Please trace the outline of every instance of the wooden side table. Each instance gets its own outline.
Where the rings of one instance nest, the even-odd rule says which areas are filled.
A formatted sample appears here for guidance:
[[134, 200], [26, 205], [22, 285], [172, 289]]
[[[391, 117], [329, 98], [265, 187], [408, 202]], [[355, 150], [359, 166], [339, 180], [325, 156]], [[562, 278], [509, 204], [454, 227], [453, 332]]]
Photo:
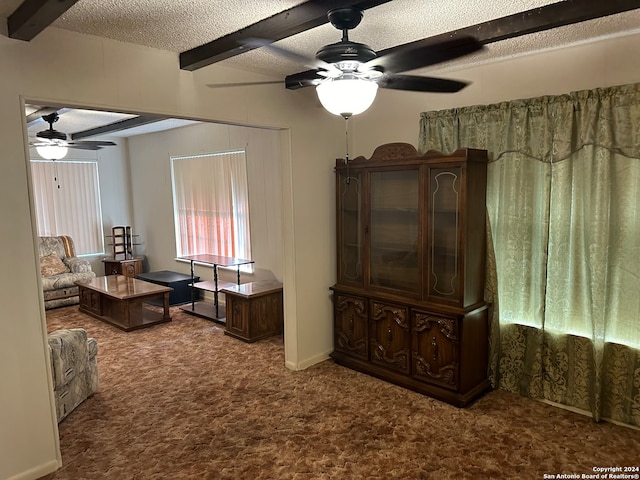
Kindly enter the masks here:
[[105, 271], [105, 275], [123, 275], [128, 277], [135, 278], [139, 274], [143, 273], [143, 263], [144, 257], [137, 257], [126, 259], [116, 259], [112, 257], [107, 257], [102, 260], [104, 264]]
[[246, 342], [253, 342], [271, 336], [283, 333], [283, 291], [281, 282], [263, 281], [265, 282], [253, 282], [224, 288], [220, 291], [225, 294], [226, 310], [226, 321], [225, 334]]

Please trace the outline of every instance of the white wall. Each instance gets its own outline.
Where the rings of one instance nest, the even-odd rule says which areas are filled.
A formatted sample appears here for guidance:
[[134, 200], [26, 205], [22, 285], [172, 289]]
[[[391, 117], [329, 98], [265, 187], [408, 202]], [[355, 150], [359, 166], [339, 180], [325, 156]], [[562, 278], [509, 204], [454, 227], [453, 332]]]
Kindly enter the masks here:
[[[242, 149], [246, 150], [252, 246], [252, 258], [255, 262], [255, 272], [251, 275], [243, 275], [243, 282], [276, 279], [282, 282], [284, 267], [282, 240], [282, 154], [280, 150], [280, 131], [273, 129], [255, 128], [209, 123], [203, 123], [167, 131], [135, 136], [129, 139], [133, 193], [133, 204], [136, 232], [140, 234], [143, 244], [139, 251], [145, 254], [150, 271], [171, 270], [189, 274], [190, 263], [175, 261], [176, 249], [171, 180], [170, 158], [174, 156], [203, 154]], [[211, 279], [213, 275], [210, 268], [200, 267], [195, 272], [204, 279]], [[221, 280], [235, 281], [235, 272], [220, 270]]]
[[[95, 152], [98, 162], [99, 178], [101, 193], [102, 221], [105, 235], [110, 235], [112, 226], [133, 224], [132, 193], [129, 171], [128, 143], [126, 139], [105, 136], [98, 139], [113, 141], [117, 145], [103, 148]], [[106, 251], [109, 252], [109, 246], [105, 245]]]
[[331, 306], [327, 292], [335, 276], [335, 248], [333, 240], [333, 199], [330, 180], [333, 162], [341, 149], [331, 143], [341, 124], [318, 108], [312, 92], [291, 92], [273, 85], [223, 93], [203, 86], [215, 80], [257, 78], [220, 67], [209, 67], [197, 72], [180, 72], [177, 54], [90, 37], [50, 28], [29, 43], [0, 37], [0, 137], [3, 172], [0, 181], [3, 267], [12, 272], [0, 288], [4, 317], [0, 325], [0, 335], [6, 345], [1, 351], [2, 392], [0, 403], [0, 478], [36, 478], [54, 470], [61, 460], [51, 394], [50, 374], [46, 352], [46, 327], [39, 286], [39, 274], [28, 188], [28, 159], [22, 100], [26, 98], [38, 103], [97, 108], [110, 111], [156, 113], [170, 116], [290, 129], [278, 136], [282, 152], [283, 235], [284, 261], [286, 363], [291, 368], [301, 368], [327, 356], [332, 349]]
[[473, 82], [457, 94], [433, 94], [411, 93], [380, 89], [375, 104], [354, 122], [354, 153], [369, 157], [377, 145], [398, 141], [410, 143], [417, 147], [418, 143], [420, 113], [464, 106], [490, 104], [510, 100], [568, 93], [574, 91], [640, 82], [640, 59], [637, 54], [640, 43], [640, 33], [631, 36], [611, 38], [600, 42], [577, 44], [568, 48], [536, 53], [521, 57], [480, 65], [462, 70], [435, 72], [431, 75]]
[[[60, 461], [45, 345], [45, 330], [28, 190], [27, 158], [21, 97], [72, 106], [91, 106], [107, 110], [155, 113], [250, 125], [287, 128], [279, 135], [282, 158], [283, 225], [286, 361], [289, 368], [303, 368], [325, 357], [332, 347], [331, 304], [328, 288], [335, 280], [334, 159], [344, 154], [344, 133], [342, 121], [319, 110], [312, 89], [291, 92], [269, 86], [225, 91], [203, 87], [206, 83], [247, 79], [247, 75], [214, 65], [192, 73], [180, 71], [176, 54], [61, 31], [49, 28], [30, 43], [0, 37], [0, 134], [2, 174], [0, 178], [0, 223], [2, 227], [2, 266], [11, 275], [5, 275], [0, 293], [4, 316], [0, 322], [2, 394], [0, 398], [0, 478], [36, 478], [53, 470]], [[395, 140], [417, 144], [419, 112], [428, 110], [567, 92], [572, 90], [640, 81], [637, 52], [640, 36], [631, 37], [484, 66], [452, 73], [450, 77], [475, 80], [473, 86], [457, 95], [434, 95], [381, 91], [373, 109], [352, 120], [352, 155], [370, 155], [375, 146]]]

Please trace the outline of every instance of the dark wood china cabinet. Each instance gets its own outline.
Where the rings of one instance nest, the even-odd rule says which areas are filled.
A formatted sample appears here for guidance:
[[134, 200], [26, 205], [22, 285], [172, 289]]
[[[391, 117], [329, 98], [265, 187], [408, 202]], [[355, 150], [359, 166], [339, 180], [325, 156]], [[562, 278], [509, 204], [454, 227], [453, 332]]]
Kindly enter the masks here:
[[338, 282], [332, 287], [334, 303], [334, 351], [331, 356], [337, 363], [434, 397], [458, 406], [466, 405], [490, 387], [487, 376], [488, 338], [487, 306], [484, 299], [486, 178], [487, 161], [486, 150], [460, 149], [448, 156], [431, 150], [422, 156], [409, 144], [393, 143], [378, 147], [370, 158], [358, 157], [346, 164], [341, 158], [336, 161]]

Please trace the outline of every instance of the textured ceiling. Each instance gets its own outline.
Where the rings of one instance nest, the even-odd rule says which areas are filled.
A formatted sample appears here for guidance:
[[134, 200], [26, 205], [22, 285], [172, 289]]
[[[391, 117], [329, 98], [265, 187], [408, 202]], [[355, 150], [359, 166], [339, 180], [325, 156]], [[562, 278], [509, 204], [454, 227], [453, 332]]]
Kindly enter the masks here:
[[[273, 0], [265, 1], [243, 0], [80, 0], [53, 23], [54, 27], [180, 53], [201, 45], [304, 2], [300, 0]], [[352, 40], [370, 45], [375, 51], [557, 2], [553, 0], [469, 0], [465, 1], [427, 0], [395, 0], [365, 11], [362, 23], [349, 34]], [[640, 8], [634, 11], [491, 44], [485, 51], [454, 63], [441, 65], [438, 69], [522, 54], [532, 51], [558, 47], [640, 29]], [[263, 48], [223, 61], [225, 65], [280, 77], [306, 69]], [[322, 45], [339, 41], [341, 33], [329, 24], [321, 26], [278, 42], [277, 46], [312, 57]], [[7, 16], [20, 4], [22, 0], [0, 0], [0, 16]]]
[[[54, 27], [179, 53], [204, 44], [303, 2], [299, 0], [179, 0], [80, 0], [51, 25]], [[349, 34], [351, 40], [367, 44], [375, 50], [379, 50], [487, 21], [556, 2], [552, 0], [471, 0], [464, 1], [436, 0], [395, 0], [365, 11], [361, 24]], [[615, 35], [640, 31], [640, 8], [629, 12], [489, 44], [484, 51], [459, 60], [424, 69], [419, 72], [445, 71], [476, 63], [490, 61]], [[280, 78], [307, 68], [263, 47], [223, 61], [223, 65], [265, 74]], [[340, 41], [341, 33], [328, 23], [275, 43], [278, 47], [312, 57], [321, 46]], [[0, 16], [8, 17], [23, 0], [0, 0]], [[63, 127], [61, 119], [56, 127]]]
[[[107, 125], [124, 120], [136, 117], [135, 115], [92, 110], [63, 108], [58, 110], [59, 120], [53, 124], [53, 128], [68, 135], [70, 140], [70, 135], [79, 132]], [[109, 136], [124, 138], [142, 134], [172, 129], [198, 123], [197, 121], [171, 118], [139, 126], [109, 133]], [[49, 125], [41, 117], [27, 125], [29, 138], [33, 140], [38, 132], [48, 129]], [[26, 116], [44, 106], [26, 104], [25, 109]]]

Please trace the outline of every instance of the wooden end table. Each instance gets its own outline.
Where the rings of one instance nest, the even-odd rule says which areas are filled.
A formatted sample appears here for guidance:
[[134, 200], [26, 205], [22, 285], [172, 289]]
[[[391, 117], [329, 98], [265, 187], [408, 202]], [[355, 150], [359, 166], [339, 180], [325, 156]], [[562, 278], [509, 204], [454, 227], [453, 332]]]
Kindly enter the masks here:
[[[172, 288], [121, 275], [110, 275], [103, 277], [97, 277], [87, 281], [81, 281], [75, 282], [79, 289], [79, 310], [101, 320], [111, 324], [126, 331], [142, 328], [157, 324], [171, 321], [169, 310], [169, 295]], [[163, 313], [159, 312], [144, 302], [154, 298], [161, 298], [163, 302]]]
[[139, 274], [143, 273], [143, 263], [144, 259], [143, 255], [138, 257], [133, 257], [121, 259], [117, 259], [113, 257], [107, 257], [102, 260], [104, 264], [105, 275], [123, 275], [134, 278]]
[[281, 283], [276, 281], [264, 281], [260, 282], [253, 282], [224, 288], [220, 291], [225, 294], [226, 302], [226, 325], [225, 334], [247, 342], [253, 342], [271, 336], [281, 334], [283, 330], [283, 288]]

